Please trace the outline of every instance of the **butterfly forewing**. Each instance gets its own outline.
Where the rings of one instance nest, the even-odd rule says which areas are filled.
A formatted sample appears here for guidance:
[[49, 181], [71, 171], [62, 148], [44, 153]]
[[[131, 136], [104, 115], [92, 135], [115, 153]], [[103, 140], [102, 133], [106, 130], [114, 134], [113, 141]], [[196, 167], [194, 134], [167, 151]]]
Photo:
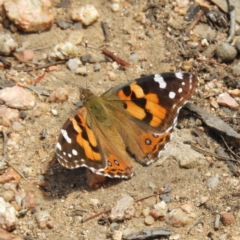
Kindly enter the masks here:
[[192, 96], [196, 89], [198, 84], [198, 80], [196, 76], [186, 72], [173, 73], [165, 73], [152, 75], [143, 77], [128, 85], [119, 90], [117, 94], [124, 103], [124, 107], [129, 114], [135, 118], [146, 123], [151, 127], [155, 129], [156, 133], [163, 133], [171, 130], [176, 123], [179, 111], [186, 101]]

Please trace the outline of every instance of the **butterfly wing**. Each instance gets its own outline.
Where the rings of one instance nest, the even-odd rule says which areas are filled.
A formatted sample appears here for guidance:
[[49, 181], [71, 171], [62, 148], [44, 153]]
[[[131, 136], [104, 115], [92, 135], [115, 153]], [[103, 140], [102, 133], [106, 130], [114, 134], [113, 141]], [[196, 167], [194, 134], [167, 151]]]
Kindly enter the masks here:
[[[111, 89], [102, 96], [105, 99], [109, 109], [112, 109], [116, 116], [118, 115], [117, 119], [121, 119], [122, 124], [118, 125], [120, 135], [124, 135], [123, 132], [127, 131], [131, 134], [123, 136], [123, 138], [129, 152], [134, 155], [137, 160], [148, 165], [150, 163], [158, 157], [159, 153], [170, 139], [170, 136], [177, 122], [178, 114], [181, 108], [194, 93], [198, 84], [198, 80], [196, 76], [190, 73], [182, 72], [174, 73], [170, 72], [142, 77], [129, 84], [125, 84]], [[124, 130], [123, 126], [128, 129], [129, 130]]]
[[192, 96], [196, 89], [198, 84], [197, 77], [189, 73], [178, 72], [180, 73], [169, 73], [157, 74], [140, 78], [129, 84], [120, 85], [109, 90], [100, 97], [95, 96], [88, 99], [82, 107], [78, 109], [77, 113], [65, 123], [61, 131], [57, 145], [57, 157], [60, 163], [68, 168], [75, 168], [83, 166], [87, 167], [95, 173], [110, 177], [117, 177], [128, 178], [133, 175], [132, 167], [129, 156], [126, 152], [126, 150], [137, 159], [141, 163], [149, 164], [158, 157], [159, 153], [170, 139], [173, 129], [176, 124], [179, 110], [188, 99]]
[[[79, 108], [73, 117], [67, 120], [62, 129], [56, 147], [57, 148], [56, 153], [58, 161], [64, 166], [68, 168], [73, 169], [84, 166], [88, 168], [97, 174], [112, 177], [130, 178], [133, 174], [132, 165], [131, 165], [129, 156], [126, 152], [124, 143], [119, 135], [115, 136], [116, 129], [111, 121], [111, 117], [107, 118], [106, 114], [102, 108], [101, 99], [94, 97], [95, 100], [91, 100], [83, 106]], [[100, 119], [96, 120], [96, 115]]]

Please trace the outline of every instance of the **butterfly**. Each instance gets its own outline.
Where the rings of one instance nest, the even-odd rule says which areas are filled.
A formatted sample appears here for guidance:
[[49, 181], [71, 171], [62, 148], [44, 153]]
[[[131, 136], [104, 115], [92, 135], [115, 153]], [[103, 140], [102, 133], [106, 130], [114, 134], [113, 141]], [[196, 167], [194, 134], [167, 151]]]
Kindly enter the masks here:
[[177, 122], [179, 111], [186, 102], [194, 93], [198, 85], [198, 78], [193, 74], [186, 72], [167, 72], [142, 77], [128, 83], [111, 88], [100, 96], [98, 96], [86, 91], [86, 97], [82, 105], [75, 112], [73, 116], [68, 119], [61, 129], [58, 141], [56, 145], [56, 153], [58, 161], [64, 166], [70, 169], [74, 169], [80, 167], [87, 167], [93, 172], [97, 174], [113, 178], [130, 178], [135, 174], [131, 163], [132, 158], [144, 165], [148, 165], [159, 158], [159, 154], [170, 140], [172, 133]]

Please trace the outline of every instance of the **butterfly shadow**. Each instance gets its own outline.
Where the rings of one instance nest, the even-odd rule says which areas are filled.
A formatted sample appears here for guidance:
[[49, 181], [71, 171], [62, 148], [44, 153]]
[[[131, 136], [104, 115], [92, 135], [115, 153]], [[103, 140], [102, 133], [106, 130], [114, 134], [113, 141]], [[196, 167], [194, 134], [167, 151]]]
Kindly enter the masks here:
[[[47, 185], [41, 188], [43, 191], [49, 193], [43, 195], [49, 198], [58, 198], [62, 196], [66, 196], [72, 192], [81, 191], [89, 191], [87, 192], [97, 191], [98, 187], [96, 185], [92, 187], [88, 186], [87, 181], [88, 176], [87, 169], [83, 167], [75, 169], [68, 169], [64, 167], [57, 161], [56, 156], [54, 156], [51, 161], [49, 161], [46, 172], [44, 175]], [[106, 178], [104, 182], [98, 186], [103, 186], [104, 188], [108, 188], [118, 184], [124, 180], [120, 179], [116, 179]]]

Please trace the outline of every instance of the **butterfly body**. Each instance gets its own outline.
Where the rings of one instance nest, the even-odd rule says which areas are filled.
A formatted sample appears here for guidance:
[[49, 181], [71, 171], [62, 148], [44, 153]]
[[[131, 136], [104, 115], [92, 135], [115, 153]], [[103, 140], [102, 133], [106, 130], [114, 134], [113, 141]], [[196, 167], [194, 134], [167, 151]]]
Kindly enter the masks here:
[[132, 156], [139, 162], [145, 165], [148, 165], [159, 157], [159, 153], [170, 139], [173, 129], [176, 124], [179, 111], [185, 102], [192, 96], [196, 89], [198, 84], [197, 77], [189, 73], [166, 73], [147, 76], [138, 79], [132, 82], [114, 87], [109, 90], [100, 96], [90, 94], [84, 102], [82, 106], [77, 110], [73, 117], [69, 118], [62, 128], [57, 145], [57, 158], [62, 165], [68, 168], [75, 168], [84, 166], [90, 169], [95, 173], [110, 177], [130, 178], [134, 172], [131, 162]]

